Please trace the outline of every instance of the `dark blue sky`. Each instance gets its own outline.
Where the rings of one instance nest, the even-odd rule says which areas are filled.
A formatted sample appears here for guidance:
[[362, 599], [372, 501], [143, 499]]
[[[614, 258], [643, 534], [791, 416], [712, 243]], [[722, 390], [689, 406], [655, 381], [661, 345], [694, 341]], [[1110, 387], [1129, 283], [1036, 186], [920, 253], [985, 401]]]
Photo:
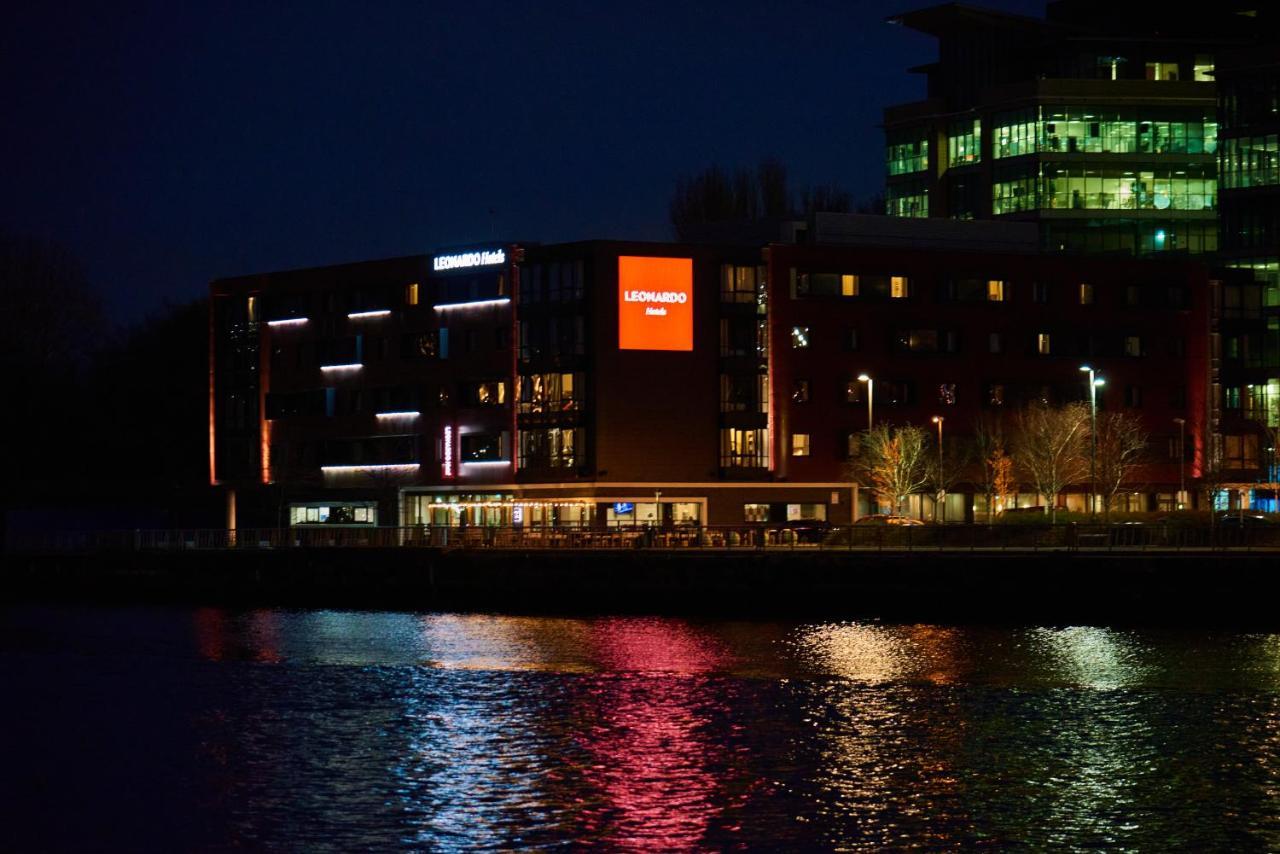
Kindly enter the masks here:
[[[879, 190], [882, 167], [881, 107], [923, 95], [923, 82], [905, 68], [933, 58], [932, 39], [883, 23], [884, 16], [925, 3], [824, 1], [792, 3], [324, 3], [35, 3], [9, 11], [0, 39], [1, 226], [60, 242], [77, 254], [117, 320], [132, 320], [164, 302], [198, 297], [213, 277], [428, 251], [435, 246], [501, 238], [548, 241], [596, 237], [667, 239], [666, 203], [676, 177], [715, 163], [746, 166], [773, 154], [789, 165], [793, 185], [836, 181], [863, 198]], [[985, 5], [1039, 15], [1041, 0], [1004, 0]]]

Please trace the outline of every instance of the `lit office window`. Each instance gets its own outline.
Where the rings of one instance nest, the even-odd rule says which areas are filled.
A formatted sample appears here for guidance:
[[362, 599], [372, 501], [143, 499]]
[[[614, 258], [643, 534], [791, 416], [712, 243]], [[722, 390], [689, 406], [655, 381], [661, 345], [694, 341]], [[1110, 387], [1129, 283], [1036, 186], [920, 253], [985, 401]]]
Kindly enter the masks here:
[[1215, 82], [1215, 58], [1211, 55], [1198, 54], [1195, 57], [1193, 68], [1193, 78], [1195, 82]]
[[1051, 353], [1051, 348], [1050, 333], [1039, 333], [1037, 336], [1037, 353], [1041, 355], [1047, 355]]
[[793, 349], [799, 349], [808, 348], [810, 344], [810, 327], [794, 326], [791, 331], [791, 345]]
[[1179, 78], [1179, 68], [1177, 62], [1147, 62], [1145, 66], [1146, 76], [1146, 80], [1163, 81], [1177, 81]]
[[792, 450], [791, 455], [795, 457], [806, 457], [810, 455], [810, 434], [797, 433], [792, 435]]

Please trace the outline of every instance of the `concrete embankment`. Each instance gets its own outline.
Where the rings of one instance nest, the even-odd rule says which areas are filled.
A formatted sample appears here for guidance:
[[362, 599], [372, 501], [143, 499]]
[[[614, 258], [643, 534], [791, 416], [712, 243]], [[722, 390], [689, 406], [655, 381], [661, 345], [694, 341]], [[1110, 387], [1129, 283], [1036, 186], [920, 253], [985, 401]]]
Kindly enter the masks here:
[[1164, 623], [1280, 625], [1273, 595], [1280, 563], [1277, 553], [1042, 552], [677, 552], [651, 551], [599, 552], [477, 551], [418, 549], [295, 549], [77, 555], [13, 555], [3, 558], [4, 599], [68, 599], [110, 602], [163, 602], [236, 606], [435, 609], [553, 613], [648, 613], [949, 620]]

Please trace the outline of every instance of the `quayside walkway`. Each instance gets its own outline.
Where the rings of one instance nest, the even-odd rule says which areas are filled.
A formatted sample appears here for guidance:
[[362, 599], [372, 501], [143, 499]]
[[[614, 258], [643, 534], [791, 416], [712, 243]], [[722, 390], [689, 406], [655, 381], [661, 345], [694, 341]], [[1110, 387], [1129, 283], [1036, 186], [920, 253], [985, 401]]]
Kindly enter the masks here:
[[11, 532], [4, 550], [13, 554], [323, 549], [414, 549], [498, 551], [611, 551], [628, 550], [734, 552], [952, 551], [1061, 551], [1084, 552], [1135, 551], [1229, 551], [1280, 550], [1280, 526], [1195, 526], [1176, 524], [1067, 524], [937, 525], [773, 526], [753, 525], [646, 528], [350, 527]]

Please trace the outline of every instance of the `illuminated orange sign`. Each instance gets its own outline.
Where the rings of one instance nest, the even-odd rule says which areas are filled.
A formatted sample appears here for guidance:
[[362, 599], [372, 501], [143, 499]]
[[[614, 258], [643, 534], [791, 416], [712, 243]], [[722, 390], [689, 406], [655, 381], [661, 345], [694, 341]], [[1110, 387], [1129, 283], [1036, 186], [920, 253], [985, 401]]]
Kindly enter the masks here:
[[693, 347], [693, 297], [692, 260], [688, 258], [669, 258], [620, 256], [618, 274], [619, 348], [625, 350], [691, 351]]

